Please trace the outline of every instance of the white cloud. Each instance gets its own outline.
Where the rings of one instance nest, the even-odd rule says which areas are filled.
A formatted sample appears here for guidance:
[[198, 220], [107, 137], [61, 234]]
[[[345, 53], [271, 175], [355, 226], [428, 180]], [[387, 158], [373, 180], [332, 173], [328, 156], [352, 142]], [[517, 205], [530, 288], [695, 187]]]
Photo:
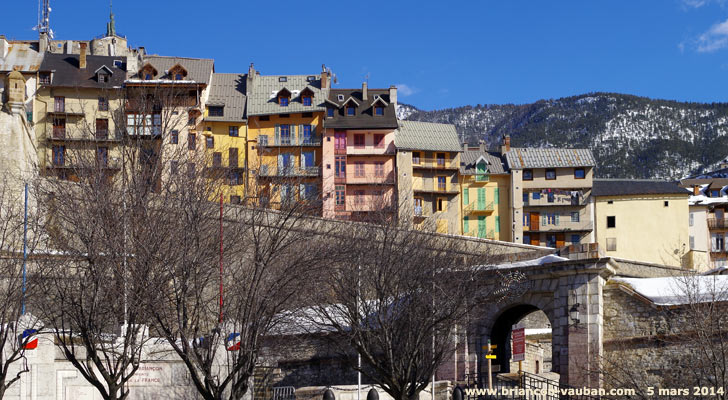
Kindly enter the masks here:
[[705, 0], [683, 0], [682, 3], [685, 7], [698, 8], [699, 8], [705, 5], [709, 1]]
[[696, 50], [699, 52], [713, 52], [728, 46], [728, 20], [714, 25], [707, 31], [699, 36], [696, 41]]
[[404, 97], [412, 95], [418, 92], [419, 90], [406, 84], [401, 83], [394, 86], [396, 86], [398, 90], [398, 94]]

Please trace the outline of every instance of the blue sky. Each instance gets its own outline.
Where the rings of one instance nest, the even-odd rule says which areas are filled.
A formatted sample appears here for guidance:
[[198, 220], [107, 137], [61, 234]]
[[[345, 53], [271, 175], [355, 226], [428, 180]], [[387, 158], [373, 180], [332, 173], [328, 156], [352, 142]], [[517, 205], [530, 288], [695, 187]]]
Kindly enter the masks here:
[[[368, 76], [370, 87], [387, 87], [392, 84], [400, 86], [400, 101], [425, 109], [432, 109], [480, 104], [526, 103], [545, 98], [555, 98], [595, 91], [606, 91], [685, 101], [728, 102], [728, 0], [580, 1], [499, 0], [465, 1], [394, 0], [384, 1], [246, 1], [220, 0], [163, 2], [146, 0], [117, 0], [114, 6], [118, 32], [126, 35], [133, 46], [143, 46], [155, 54], [215, 58], [216, 72], [244, 72], [251, 61], [262, 74], [317, 74], [324, 62], [338, 76], [338, 87], [357, 87]], [[84, 40], [105, 32], [109, 3], [102, 0], [51, 0], [51, 25], [58, 39]], [[37, 22], [37, 2], [27, 0], [4, 3], [4, 17], [0, 33], [15, 39], [31, 39], [37, 36], [31, 29]]]

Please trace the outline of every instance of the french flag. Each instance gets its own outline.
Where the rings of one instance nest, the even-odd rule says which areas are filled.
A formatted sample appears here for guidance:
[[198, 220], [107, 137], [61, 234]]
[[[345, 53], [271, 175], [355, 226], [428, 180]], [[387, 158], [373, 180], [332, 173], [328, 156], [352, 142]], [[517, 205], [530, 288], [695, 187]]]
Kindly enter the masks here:
[[[34, 329], [27, 329], [23, 331], [23, 332], [20, 339], [21, 345], [29, 337], [36, 334], [38, 330]], [[23, 349], [29, 350], [36, 349], [38, 345], [38, 338], [36, 337], [34, 338], [23, 345]]]
[[[234, 342], [236, 338], [240, 337], [240, 333], [230, 333], [226, 339], [226, 343]], [[237, 340], [237, 342], [230, 346], [226, 346], [227, 350], [230, 351], [238, 351], [240, 348], [240, 340]]]

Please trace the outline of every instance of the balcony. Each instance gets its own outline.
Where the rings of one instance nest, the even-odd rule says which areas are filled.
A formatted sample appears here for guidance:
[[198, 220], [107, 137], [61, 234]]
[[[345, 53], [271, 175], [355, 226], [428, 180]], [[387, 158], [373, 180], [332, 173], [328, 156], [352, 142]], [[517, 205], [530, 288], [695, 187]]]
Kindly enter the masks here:
[[574, 232], [593, 231], [593, 222], [589, 221], [590, 222], [561, 222], [558, 224], [541, 224], [534, 226], [527, 225], [523, 227], [523, 231], [536, 232]]
[[380, 174], [382, 175], [372, 174], [358, 175], [350, 173], [347, 178], [345, 184], [362, 185], [391, 185], [395, 184], [395, 175], [393, 170], [387, 174]]
[[474, 237], [495, 240], [495, 235], [494, 230], [489, 230], [485, 232], [478, 230], [480, 229], [474, 228], [476, 229], [470, 229], [469, 231], [465, 232], [464, 231], [464, 235]]
[[439, 185], [432, 187], [425, 187], [413, 188], [413, 192], [417, 193], [432, 194], [455, 195], [459, 193], [458, 187], [450, 187]]
[[482, 212], [492, 212], [494, 209], [494, 201], [486, 204], [480, 204], [477, 202], [473, 202], [466, 206], [463, 210], [465, 214], [472, 214]]
[[[454, 159], [430, 158], [420, 158], [418, 159], [413, 159], [412, 165], [413, 169], [429, 169], [452, 170], [456, 170], [460, 167], [458, 162]], [[414, 161], [419, 161], [417, 163]]]
[[309, 146], [313, 147], [317, 146], [321, 146], [322, 141], [320, 136], [304, 137], [299, 137], [298, 140], [294, 137], [283, 137], [272, 141], [268, 140], [268, 136], [258, 136], [258, 146], [263, 148], [268, 147], [290, 147]]
[[271, 168], [265, 165], [260, 168], [258, 175], [262, 177], [315, 177], [321, 175], [321, 168], [317, 166], [305, 167], [298, 168], [294, 167], [274, 168], [276, 167]]
[[[582, 195], [572, 196], [569, 194], [558, 194], [554, 193], [549, 201], [549, 193], [533, 192], [523, 192], [528, 195], [527, 199], [523, 202], [525, 207], [562, 206], [584, 206], [588, 204], [590, 199], [588, 195]], [[533, 199], [533, 193], [540, 193], [539, 199]]]
[[728, 229], [728, 219], [724, 218], [708, 218], [707, 220], [709, 230], [710, 229]]

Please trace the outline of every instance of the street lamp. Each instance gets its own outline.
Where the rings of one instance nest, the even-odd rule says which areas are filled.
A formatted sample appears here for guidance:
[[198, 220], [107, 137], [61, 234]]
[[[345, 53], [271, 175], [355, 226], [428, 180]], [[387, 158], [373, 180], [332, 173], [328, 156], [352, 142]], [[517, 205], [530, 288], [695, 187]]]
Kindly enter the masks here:
[[579, 311], [580, 303], [577, 303], [573, 304], [569, 311], [569, 315], [575, 326], [576, 326], [580, 323], [579, 316]]

